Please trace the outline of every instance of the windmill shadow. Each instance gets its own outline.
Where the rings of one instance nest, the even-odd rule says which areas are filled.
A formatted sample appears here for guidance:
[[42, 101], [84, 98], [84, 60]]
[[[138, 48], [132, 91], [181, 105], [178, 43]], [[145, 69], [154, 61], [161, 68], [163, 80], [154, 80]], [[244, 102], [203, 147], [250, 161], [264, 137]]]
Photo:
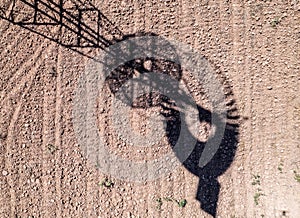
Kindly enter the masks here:
[[[87, 48], [98, 48], [103, 49], [119, 41], [136, 36], [135, 34], [124, 36], [122, 32], [101, 13], [102, 12], [89, 2], [83, 2], [80, 0], [11, 0], [0, 9], [0, 18], [4, 19], [13, 24], [19, 26], [70, 49], [90, 58], [88, 54], [84, 53], [82, 49]], [[201, 169], [198, 164], [205, 145], [205, 141], [195, 140], [197, 141], [191, 155], [182, 164], [191, 172], [199, 178], [199, 183], [196, 198], [200, 203], [203, 210], [215, 217], [217, 208], [220, 189], [220, 185], [217, 179], [221, 175], [229, 168], [234, 159], [238, 138], [239, 126], [237, 122], [239, 117], [235, 101], [228, 102], [228, 116], [225, 125], [225, 131], [221, 142], [217, 151], [211, 160]], [[182, 70], [180, 65], [164, 60], [156, 60], [149, 58], [144, 58], [137, 60], [133, 60], [116, 69], [107, 80], [110, 90], [114, 93], [128, 80], [132, 78], [135, 70], [141, 73], [154, 72], [167, 74], [178, 80], [182, 80]], [[146, 108], [156, 106], [160, 106], [162, 109], [161, 114], [167, 118], [166, 134], [170, 144], [173, 148], [180, 134], [180, 124], [185, 121], [180, 119], [179, 113], [174, 107], [174, 103], [165, 96], [161, 96], [156, 93], [149, 93], [149, 95], [142, 96], [134, 106], [138, 108]], [[199, 116], [199, 122], [206, 123], [212, 126], [212, 115], [218, 119], [218, 114], [214, 114], [200, 105], [197, 105]], [[145, 61], [151, 61], [152, 65], [151, 69], [147, 69], [144, 65]], [[234, 97], [231, 90], [227, 90], [227, 95], [229, 99]], [[191, 133], [189, 137], [194, 137]], [[147, 35], [156, 35], [151, 33]]]

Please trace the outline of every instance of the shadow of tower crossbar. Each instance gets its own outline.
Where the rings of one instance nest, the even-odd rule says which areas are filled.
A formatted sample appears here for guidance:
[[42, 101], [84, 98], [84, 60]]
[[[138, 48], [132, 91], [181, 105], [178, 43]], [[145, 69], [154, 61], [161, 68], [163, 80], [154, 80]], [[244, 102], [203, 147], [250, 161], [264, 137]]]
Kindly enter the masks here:
[[[66, 47], [98, 47], [102, 48], [108, 46], [112, 43], [104, 37], [101, 31], [106, 31], [107, 33], [111, 30], [111, 35], [117, 34], [122, 36], [122, 34], [96, 7], [91, 4], [83, 3], [79, 1], [74, 2], [62, 0], [12, 0], [10, 3], [10, 8], [4, 9], [1, 10], [0, 17], [12, 23], [30, 30], [49, 39], [53, 40]], [[50, 26], [59, 26], [60, 34], [52, 37], [50, 32], [45, 32], [45, 28], [40, 31], [39, 26], [49, 27]], [[64, 34], [61, 34], [63, 29], [74, 39], [69, 41], [64, 40]], [[92, 25], [89, 16], [93, 16], [94, 20]], [[89, 14], [86, 19], [83, 19], [85, 14]], [[5, 13], [6, 10], [9, 10], [8, 17]], [[105, 30], [105, 26], [111, 28], [111, 29]], [[21, 10], [28, 9], [27, 13]], [[67, 7], [67, 5], [71, 5], [71, 7]]]

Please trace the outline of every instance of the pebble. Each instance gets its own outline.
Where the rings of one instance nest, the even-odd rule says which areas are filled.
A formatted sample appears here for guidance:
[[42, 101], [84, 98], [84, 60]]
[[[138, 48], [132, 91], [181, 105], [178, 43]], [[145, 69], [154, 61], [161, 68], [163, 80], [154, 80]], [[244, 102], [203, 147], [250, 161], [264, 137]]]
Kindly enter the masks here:
[[149, 60], [148, 60], [144, 62], [143, 65], [146, 70], [150, 71], [152, 68], [152, 62]]
[[106, 112], [105, 111], [104, 108], [101, 108], [99, 112], [102, 113]]
[[9, 173], [5, 170], [3, 170], [2, 173], [3, 176], [7, 176], [8, 174]]

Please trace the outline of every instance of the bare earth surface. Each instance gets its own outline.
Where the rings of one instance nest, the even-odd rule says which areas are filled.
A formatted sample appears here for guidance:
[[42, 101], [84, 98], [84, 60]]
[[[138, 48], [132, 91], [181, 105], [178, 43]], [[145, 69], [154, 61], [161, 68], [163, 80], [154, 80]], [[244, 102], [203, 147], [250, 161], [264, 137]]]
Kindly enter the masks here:
[[[225, 91], [229, 89], [233, 92], [226, 96], [226, 101], [235, 100], [234, 106], [239, 116], [234, 122], [239, 124], [238, 143], [233, 162], [217, 179], [220, 184], [220, 192], [218, 197], [216, 217], [234, 218], [255, 217], [300, 217], [300, 89], [300, 4], [299, 0], [283, 1], [242, 1], [238, 0], [206, 1], [124, 1], [117, 0], [95, 1], [92, 2], [112, 24], [101, 35], [107, 39], [139, 32], [150, 32], [191, 45], [210, 62], [221, 79]], [[24, 28], [1, 18], [0, 23], [0, 64], [1, 68], [0, 93], [0, 217], [196, 217], [213, 217], [202, 208], [200, 202], [196, 199], [199, 178], [182, 165], [169, 175], [151, 182], [140, 183], [126, 182], [104, 174], [86, 159], [77, 141], [72, 122], [72, 112], [75, 89], [89, 59], [86, 54], [93, 57], [103, 50], [99, 48], [77, 48], [81, 53], [67, 48], [58, 42], [50, 40], [31, 31], [34, 27]], [[124, 144], [113, 136], [109, 123], [111, 95], [107, 89], [108, 95], [98, 102], [98, 121], [99, 131], [106, 133], [110, 150], [121, 156], [137, 160], [159, 156], [170, 149], [166, 143], [152, 149], [144, 149]], [[60, 29], [60, 25], [49, 25], [38, 30], [51, 38], [61, 37], [62, 41], [70, 43], [76, 40], [67, 28]], [[132, 115], [137, 129], [148, 129], [142, 125], [147, 114], [156, 112], [137, 109]], [[187, 75], [182, 75], [194, 96], [201, 105], [201, 98], [191, 78]], [[22, 12], [27, 10], [26, 2], [35, 2], [34, 1], [16, 1], [17, 14], [16, 19], [24, 19]], [[1, 1], [4, 10], [0, 13], [8, 15], [11, 1]], [[95, 24], [94, 20], [84, 14], [83, 18], [91, 27]], [[186, 207], [179, 207], [175, 200], [187, 199]], [[74, 5], [75, 0], [64, 1], [66, 8]], [[114, 184], [101, 184], [106, 179]]]

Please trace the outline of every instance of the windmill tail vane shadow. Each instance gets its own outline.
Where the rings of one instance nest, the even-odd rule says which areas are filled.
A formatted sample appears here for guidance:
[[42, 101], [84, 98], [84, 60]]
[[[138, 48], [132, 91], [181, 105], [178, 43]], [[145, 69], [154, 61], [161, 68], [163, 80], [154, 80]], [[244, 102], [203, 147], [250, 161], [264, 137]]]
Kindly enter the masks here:
[[101, 11], [88, 1], [74, 0], [10, 0], [0, 5], [0, 18], [7, 20], [11, 23], [22, 27], [41, 36], [80, 53], [80, 48], [105, 48], [122, 38], [123, 34], [113, 23], [109, 21], [107, 17], [101, 13]]

